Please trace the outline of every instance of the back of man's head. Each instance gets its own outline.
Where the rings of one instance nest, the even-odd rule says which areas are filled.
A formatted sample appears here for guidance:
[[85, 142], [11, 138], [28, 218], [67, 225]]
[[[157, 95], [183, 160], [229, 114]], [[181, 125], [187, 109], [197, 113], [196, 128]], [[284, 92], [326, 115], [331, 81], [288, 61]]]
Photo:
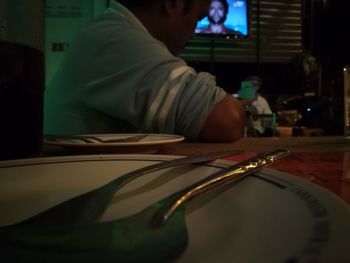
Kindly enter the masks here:
[[115, 0], [115, 1], [120, 3], [129, 8], [142, 8], [151, 4], [155, 1], [153, 0]]
[[[159, 1], [163, 2], [165, 0], [113, 0], [122, 4], [128, 8], [131, 9], [143, 9], [149, 7], [155, 3], [155, 2]], [[188, 6], [195, 0], [186, 0], [186, 5]]]
[[244, 80], [249, 81], [256, 82], [259, 87], [262, 86], [262, 80], [259, 76], [251, 75], [253, 76], [249, 76]]

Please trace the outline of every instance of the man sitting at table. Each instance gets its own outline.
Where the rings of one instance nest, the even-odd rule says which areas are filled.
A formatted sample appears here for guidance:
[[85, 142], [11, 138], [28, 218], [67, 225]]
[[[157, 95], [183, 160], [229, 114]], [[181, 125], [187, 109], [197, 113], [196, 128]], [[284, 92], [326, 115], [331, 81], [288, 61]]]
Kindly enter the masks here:
[[60, 67], [45, 92], [45, 113], [44, 130], [45, 134], [77, 134], [100, 133], [134, 132], [182, 134], [189, 140], [216, 141], [235, 141], [243, 135], [245, 123], [245, 114], [241, 103], [216, 85], [215, 77], [207, 73], [198, 73], [177, 56], [193, 34], [198, 21], [207, 15], [211, 0], [120, 0], [111, 2], [111, 7], [103, 14], [83, 29], [71, 45]]
[[258, 76], [249, 76], [244, 80], [250, 82], [251, 86], [255, 89], [256, 97], [252, 100], [251, 104], [247, 106], [247, 109], [250, 113], [255, 131], [254, 133], [258, 136], [264, 137], [268, 137], [276, 135], [276, 131], [275, 122], [272, 116], [272, 112], [268, 102], [264, 97], [259, 94], [259, 90], [261, 89], [262, 83], [262, 79]]

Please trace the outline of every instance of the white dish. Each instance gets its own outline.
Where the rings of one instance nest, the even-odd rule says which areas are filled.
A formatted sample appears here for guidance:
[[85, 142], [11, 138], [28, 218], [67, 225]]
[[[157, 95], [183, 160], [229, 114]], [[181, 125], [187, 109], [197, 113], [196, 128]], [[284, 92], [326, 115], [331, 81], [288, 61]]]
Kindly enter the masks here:
[[[129, 149], [145, 149], [145, 150], [168, 144], [177, 143], [182, 141], [186, 138], [180, 135], [168, 134], [147, 134], [145, 137], [137, 141], [106, 142], [102, 142], [96, 141], [86, 142], [80, 139], [69, 139], [61, 138], [55, 139], [45, 138], [44, 143], [51, 145], [61, 146], [67, 148], [83, 150], [93, 150], [104, 149], [108, 151], [108, 149], [114, 149], [118, 150], [125, 151]], [[104, 141], [129, 138], [136, 136], [143, 135], [138, 133], [122, 133], [118, 134], [85, 134], [78, 137], [92, 137], [100, 139]]]
[[[350, 243], [350, 206], [334, 194], [321, 187], [292, 175], [270, 169], [265, 169], [259, 173], [245, 179], [237, 184], [207, 193], [189, 202], [186, 209], [186, 222], [189, 233], [189, 245], [176, 262], [277, 262], [350, 262], [350, 253], [348, 248]], [[134, 169], [178, 157], [172, 156], [123, 154], [125, 155], [99, 155], [41, 158], [6, 161], [0, 162], [0, 225], [5, 226], [21, 221], [61, 202], [103, 185], [114, 178]], [[146, 175], [128, 184], [117, 193], [103, 217], [103, 221], [124, 217], [135, 213], [176, 191], [195, 182], [232, 163], [232, 162], [220, 160], [206, 165], [194, 165], [169, 169]]]

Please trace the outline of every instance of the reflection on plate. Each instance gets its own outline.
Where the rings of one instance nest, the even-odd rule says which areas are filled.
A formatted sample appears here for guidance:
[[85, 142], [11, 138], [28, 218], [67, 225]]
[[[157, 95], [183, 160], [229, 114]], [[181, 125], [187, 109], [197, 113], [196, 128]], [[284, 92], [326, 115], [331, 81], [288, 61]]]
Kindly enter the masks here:
[[[350, 241], [350, 206], [329, 191], [295, 176], [270, 169], [265, 169], [259, 173], [231, 186], [218, 189], [200, 196], [187, 204], [186, 222], [189, 233], [189, 245], [176, 262], [346, 262], [350, 262], [350, 253], [348, 248]], [[99, 155], [43, 158], [6, 161], [0, 162], [0, 226], [9, 225], [41, 212], [58, 203], [98, 187], [118, 176], [137, 168], [174, 158], [174, 156], [124, 154], [126, 155]], [[131, 215], [176, 191], [194, 183], [233, 162], [220, 160], [206, 165], [193, 165], [168, 169], [146, 175], [128, 184], [117, 193], [103, 217], [104, 221]]]
[[[168, 144], [177, 143], [182, 141], [185, 139], [183, 136], [171, 134], [151, 134], [129, 133], [122, 133], [118, 134], [90, 134], [80, 135], [76, 138], [67, 136], [60, 136], [56, 138], [53, 136], [47, 137], [43, 140], [45, 144], [60, 146], [71, 149], [89, 151], [94, 151], [99, 154], [98, 150], [103, 150], [104, 152], [113, 151], [114, 153], [143, 152], [152, 152], [152, 149]], [[141, 136], [141, 138], [135, 141], [127, 141], [127, 139], [132, 139]]]

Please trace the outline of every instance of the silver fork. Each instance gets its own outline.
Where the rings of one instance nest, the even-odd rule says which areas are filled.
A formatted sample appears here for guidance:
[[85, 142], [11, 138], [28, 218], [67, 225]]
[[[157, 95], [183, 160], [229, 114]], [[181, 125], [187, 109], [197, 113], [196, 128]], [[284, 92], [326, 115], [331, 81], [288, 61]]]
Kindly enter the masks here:
[[53, 224], [64, 224], [68, 225], [73, 224], [85, 224], [95, 222], [104, 212], [115, 193], [121, 188], [133, 180], [149, 173], [173, 167], [182, 165], [197, 164], [209, 162], [221, 158], [234, 155], [241, 153], [241, 151], [233, 150], [228, 150], [224, 151], [203, 153], [172, 159], [164, 162], [160, 162], [131, 171], [117, 178], [98, 188], [68, 200], [53, 207], [37, 215], [22, 222], [22, 224], [40, 225], [42, 226], [48, 223]]
[[199, 195], [220, 186], [239, 181], [251, 174], [258, 171], [264, 167], [272, 164], [279, 160], [288, 156], [292, 153], [288, 150], [279, 149], [274, 151], [256, 156], [240, 163], [235, 164], [225, 168], [190, 186], [170, 196], [161, 208], [160, 208], [151, 221], [151, 225], [157, 227], [164, 226], [173, 213], [182, 205], [186, 202]]

